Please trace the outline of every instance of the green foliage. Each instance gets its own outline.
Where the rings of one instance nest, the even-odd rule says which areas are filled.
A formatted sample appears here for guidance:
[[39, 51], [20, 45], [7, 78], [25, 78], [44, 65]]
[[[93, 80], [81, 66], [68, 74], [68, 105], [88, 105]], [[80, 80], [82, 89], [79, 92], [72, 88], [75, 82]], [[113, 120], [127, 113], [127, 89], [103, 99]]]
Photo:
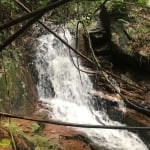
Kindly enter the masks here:
[[15, 0], [2, 0], [0, 1], [0, 5], [1, 5], [6, 8], [8, 8], [6, 9], [10, 11], [14, 11], [18, 10], [18, 8], [15, 2]]
[[11, 140], [6, 138], [2, 138], [4, 139], [0, 139], [0, 147], [6, 148], [7, 147], [11, 146]]
[[60, 146], [55, 144], [52, 144], [50, 140], [47, 138], [43, 136], [39, 135], [36, 135], [36, 134], [32, 136], [27, 136], [27, 138], [30, 142], [34, 143], [35, 147], [35, 150], [62, 150]]
[[35, 150], [62, 150], [60, 146], [56, 144], [51, 143], [51, 142], [48, 138], [43, 135], [42, 134], [41, 129], [42, 131], [42, 124], [36, 123], [38, 122], [33, 122], [31, 125], [31, 134], [21, 134], [23, 135], [32, 143], [35, 145]]
[[[47, 15], [51, 18], [55, 18], [52, 20], [55, 20], [55, 23], [64, 23], [74, 19], [80, 20], [80, 19], [85, 21], [88, 17], [92, 15], [92, 14], [99, 6], [104, 0], [90, 1], [77, 0], [66, 4], [56, 9], [52, 12], [52, 15]], [[52, 2], [52, 0], [24, 0], [23, 3], [25, 5], [31, 9], [34, 10], [47, 5], [47, 4]], [[149, 0], [115, 0], [113, 1], [108, 1], [108, 5], [109, 4], [113, 6], [117, 6], [114, 8], [121, 9], [124, 7], [124, 2], [130, 2], [144, 4], [144, 5], [148, 3]], [[1, 0], [0, 3], [0, 4], [8, 10], [12, 12], [16, 15], [19, 14], [15, 12], [18, 12], [19, 8], [15, 1], [16, 0]], [[19, 13], [20, 15], [20, 10]]]
[[138, 0], [138, 3], [146, 5], [148, 2], [148, 0]]
[[143, 6], [148, 6], [149, 8], [150, 4], [150, 0], [123, 0], [123, 2], [127, 2], [131, 3], [135, 4], [133, 3]]
[[32, 133], [38, 133], [41, 127], [37, 122], [33, 122], [32, 125]]
[[64, 24], [74, 20], [82, 20], [88, 23], [90, 22], [90, 18], [95, 10], [98, 8], [101, 2], [101, 0], [97, 1], [83, 1], [79, 0], [77, 1], [73, 1], [62, 6], [52, 11], [51, 15], [48, 17], [53, 19], [52, 20], [57, 24], [61, 24], [64, 23]]
[[37, 6], [41, 7], [46, 5], [46, 3], [47, 5], [50, 0], [40, 0], [37, 2]]
[[23, 134], [22, 129], [17, 126], [19, 125], [15, 122], [4, 122], [4, 125], [3, 126], [7, 128], [9, 131], [10, 129], [14, 136], [15, 135]]

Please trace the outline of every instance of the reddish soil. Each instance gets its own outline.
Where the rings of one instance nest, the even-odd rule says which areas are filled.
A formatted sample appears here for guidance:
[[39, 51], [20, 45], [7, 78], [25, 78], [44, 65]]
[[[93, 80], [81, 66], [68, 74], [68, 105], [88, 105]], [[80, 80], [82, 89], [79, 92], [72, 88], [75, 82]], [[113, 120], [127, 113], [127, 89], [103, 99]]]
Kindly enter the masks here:
[[63, 150], [91, 150], [90, 145], [81, 140], [77, 138], [78, 135], [82, 135], [84, 138], [85, 134], [84, 136], [83, 134], [79, 132], [74, 130], [74, 129], [62, 126], [50, 125], [46, 124], [43, 130], [43, 134], [50, 139], [55, 143], [61, 145], [63, 148]]
[[[82, 134], [81, 132], [76, 131], [73, 128], [64, 127], [64, 126], [56, 126], [56, 125], [50, 125], [50, 124], [42, 124], [40, 125], [40, 133], [39, 134], [43, 136], [44, 135], [44, 137], [47, 137], [53, 144], [56, 144], [59, 145], [62, 148], [62, 150], [92, 150], [91, 145], [90, 145], [91, 143], [88, 143], [88, 139], [86, 143], [86, 140], [87, 138], [85, 134]], [[17, 147], [21, 147], [25, 149], [29, 149], [29, 150], [32, 149], [33, 143], [28, 142], [22, 135], [33, 135], [34, 133], [33, 133], [33, 124], [34, 122], [31, 121], [27, 121], [27, 120], [20, 120], [20, 119], [11, 119], [11, 122], [15, 122], [16, 125], [17, 125], [17, 128], [22, 131], [22, 135], [18, 135], [17, 136], [15, 134], [14, 139], [15, 139], [15, 143], [16, 143]], [[11, 140], [11, 137], [10, 137], [9, 131], [6, 128], [0, 127], [0, 139], [6, 138], [5, 139], [10, 139]], [[3, 147], [0, 146], [0, 150], [12, 150], [13, 149], [12, 146], [10, 145], [10, 147], [7, 147], [7, 148]], [[78, 138], [78, 136], [82, 136], [83, 139], [80, 138]], [[1, 120], [2, 122], [7, 120]]]

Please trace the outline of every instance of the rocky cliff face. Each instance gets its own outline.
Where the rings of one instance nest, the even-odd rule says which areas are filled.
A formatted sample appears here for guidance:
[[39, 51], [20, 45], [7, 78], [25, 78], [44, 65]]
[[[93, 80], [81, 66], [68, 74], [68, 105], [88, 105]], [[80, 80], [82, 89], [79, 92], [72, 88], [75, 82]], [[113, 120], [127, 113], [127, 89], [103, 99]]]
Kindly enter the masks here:
[[30, 113], [33, 112], [33, 111], [35, 107], [35, 102], [37, 98], [36, 91], [33, 84], [25, 62], [23, 57], [21, 51], [17, 49], [15, 49], [11, 50], [3, 51], [1, 55], [0, 62], [0, 108], [1, 112], [5, 112], [10, 113], [25, 115]]

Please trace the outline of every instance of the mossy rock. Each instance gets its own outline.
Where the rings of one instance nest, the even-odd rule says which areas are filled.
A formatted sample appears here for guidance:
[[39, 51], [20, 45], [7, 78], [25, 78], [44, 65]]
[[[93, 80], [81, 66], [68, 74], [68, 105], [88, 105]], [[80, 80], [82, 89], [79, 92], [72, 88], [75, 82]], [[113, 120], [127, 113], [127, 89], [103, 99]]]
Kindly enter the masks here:
[[15, 49], [14, 50], [4, 51], [0, 59], [0, 68], [4, 71], [0, 73], [0, 111], [2, 112], [15, 113], [23, 115], [33, 112], [34, 108], [34, 102], [36, 99], [36, 95], [34, 90], [34, 86], [30, 77], [30, 75], [28, 71], [26, 66], [24, 64], [23, 58], [20, 51]]

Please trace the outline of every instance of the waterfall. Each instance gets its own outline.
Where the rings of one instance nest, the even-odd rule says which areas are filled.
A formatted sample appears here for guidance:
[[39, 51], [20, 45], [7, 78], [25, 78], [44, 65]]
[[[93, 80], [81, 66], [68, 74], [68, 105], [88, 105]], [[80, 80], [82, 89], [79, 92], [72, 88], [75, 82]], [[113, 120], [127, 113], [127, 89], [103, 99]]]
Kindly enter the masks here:
[[[86, 73], [79, 73], [75, 67], [72, 61], [77, 62], [76, 56], [63, 44], [56, 38], [52, 34], [48, 34], [42, 36], [37, 39], [39, 44], [37, 46], [36, 50], [36, 54], [34, 62], [38, 73], [38, 77], [37, 88], [39, 96], [39, 101], [42, 102], [45, 109], [49, 111], [49, 118], [53, 119], [67, 122], [76, 123], [102, 125], [102, 124], [109, 125], [121, 125], [119, 122], [113, 121], [109, 118], [105, 111], [102, 110], [96, 111], [92, 103], [92, 97], [89, 93], [93, 88], [92, 82]], [[90, 138], [94, 142], [101, 146], [109, 150], [148, 150], [147, 146], [143, 142], [135, 133], [128, 132], [127, 130], [116, 130], [94, 129], [84, 129], [78, 128], [78, 130], [86, 133]], [[72, 36], [68, 30], [64, 28], [65, 32], [60, 28], [56, 31], [60, 36], [74, 46], [74, 40]], [[70, 53], [72, 56], [72, 60], [70, 57]]]

